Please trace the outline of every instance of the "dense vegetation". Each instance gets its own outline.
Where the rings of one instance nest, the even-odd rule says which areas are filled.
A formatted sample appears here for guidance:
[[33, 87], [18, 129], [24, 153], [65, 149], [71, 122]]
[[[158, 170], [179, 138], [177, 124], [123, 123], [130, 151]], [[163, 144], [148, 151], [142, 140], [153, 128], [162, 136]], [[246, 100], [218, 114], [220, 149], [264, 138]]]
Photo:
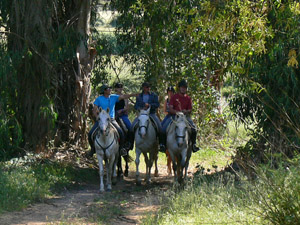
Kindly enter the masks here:
[[[116, 20], [112, 22], [117, 32], [113, 34], [104, 34], [97, 30], [97, 11], [102, 2], [81, 0], [45, 1], [17, 1], [1, 0], [0, 6], [0, 162], [23, 154], [27, 151], [36, 152], [46, 152], [50, 144], [58, 146], [65, 142], [85, 146], [86, 137], [88, 108], [91, 92], [96, 90], [100, 83], [113, 83], [112, 74], [132, 90], [136, 90], [143, 79], [155, 84], [153, 89], [163, 96], [167, 85], [175, 85], [178, 80], [184, 78], [189, 82], [189, 93], [193, 100], [194, 110], [193, 115], [199, 129], [198, 141], [205, 149], [205, 144], [218, 142], [222, 138], [230, 120], [244, 123], [249, 132], [246, 145], [236, 146], [235, 162], [249, 172], [256, 168], [256, 174], [264, 183], [257, 183], [257, 187], [266, 188], [266, 192], [275, 196], [275, 201], [266, 203], [274, 205], [283, 212], [292, 192], [299, 194], [298, 185], [284, 187], [289, 193], [271, 192], [272, 187], [278, 187], [277, 181], [281, 179], [279, 174], [285, 174], [289, 182], [299, 183], [295, 174], [297, 168], [290, 159], [298, 157], [300, 136], [299, 83], [300, 3], [296, 1], [263, 0], [259, 1], [222, 0], [210, 1], [175, 0], [171, 1], [159, 0], [155, 1], [117, 0], [105, 1], [105, 8], [116, 12]], [[262, 163], [278, 170], [278, 172], [266, 169], [260, 174], [256, 166]], [[283, 220], [271, 221], [275, 223], [294, 221], [300, 216], [296, 214]], [[210, 187], [211, 183], [204, 181], [195, 181], [193, 188], [198, 191], [199, 182]], [[268, 215], [280, 215], [271, 205]], [[228, 101], [230, 110], [223, 110], [222, 102]], [[271, 183], [271, 189], [262, 185]], [[239, 191], [232, 186], [234, 193]], [[253, 173], [247, 173], [254, 179]], [[133, 81], [126, 78], [132, 77]]]

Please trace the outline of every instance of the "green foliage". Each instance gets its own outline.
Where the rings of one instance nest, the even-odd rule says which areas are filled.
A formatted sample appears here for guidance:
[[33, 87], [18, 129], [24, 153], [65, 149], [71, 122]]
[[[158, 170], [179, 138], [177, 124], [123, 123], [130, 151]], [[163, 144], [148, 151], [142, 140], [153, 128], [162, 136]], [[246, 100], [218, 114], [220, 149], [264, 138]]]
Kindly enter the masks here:
[[15, 116], [15, 112], [13, 109], [13, 105], [15, 105], [13, 98], [15, 94], [16, 81], [15, 80], [16, 77], [14, 69], [11, 64], [9, 55], [7, 54], [6, 47], [6, 43], [2, 40], [0, 43], [0, 105], [0, 161], [1, 161], [14, 156], [17, 154], [16, 148], [19, 147], [22, 140], [22, 136], [21, 127], [18, 121]]
[[299, 167], [299, 155], [292, 161], [288, 162], [280, 161], [278, 169], [273, 169], [273, 165], [268, 164], [268, 165], [261, 166], [256, 168], [257, 176], [257, 182], [254, 183], [252, 197], [256, 202], [259, 207], [259, 210], [253, 211], [258, 215], [266, 221], [268, 221], [272, 224], [298, 224], [300, 219], [300, 190]]
[[293, 155], [295, 150], [300, 143], [299, 134], [299, 121], [300, 117], [299, 104], [299, 72], [298, 61], [300, 60], [299, 53], [299, 43], [300, 39], [299, 26], [299, 13], [300, 5], [294, 1], [288, 1], [284, 3], [276, 1], [270, 1], [262, 10], [265, 19], [267, 19], [266, 27], [272, 35], [265, 40], [265, 47], [263, 52], [254, 53], [246, 59], [243, 65], [244, 69], [240, 77], [232, 76], [236, 90], [231, 101], [231, 109], [238, 115], [240, 119], [249, 124], [255, 124], [255, 129], [253, 135], [247, 146], [247, 154], [253, 156], [259, 154], [257, 162], [269, 160], [274, 153], [280, 152], [289, 157]]

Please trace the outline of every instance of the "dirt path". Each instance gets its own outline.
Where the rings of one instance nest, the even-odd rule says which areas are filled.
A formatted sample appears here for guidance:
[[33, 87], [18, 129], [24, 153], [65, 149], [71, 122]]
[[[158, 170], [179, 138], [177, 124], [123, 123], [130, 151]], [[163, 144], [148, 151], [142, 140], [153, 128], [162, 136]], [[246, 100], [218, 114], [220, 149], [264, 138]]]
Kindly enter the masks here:
[[[141, 186], [135, 186], [135, 175], [134, 171], [130, 171], [129, 176], [120, 181], [113, 188], [113, 192], [98, 193], [99, 185], [89, 185], [80, 187], [80, 189], [62, 192], [60, 196], [46, 200], [42, 203], [35, 204], [23, 211], [17, 212], [6, 213], [0, 216], [0, 225], [17, 224], [39, 225], [42, 224], [116, 224], [120, 225], [133, 224], [140, 224], [143, 217], [147, 214], [151, 213], [155, 214], [160, 206], [157, 193], [168, 189], [172, 184], [173, 178], [167, 175], [166, 168], [161, 166], [159, 169], [159, 177], [152, 177], [152, 184], [147, 186], [143, 182]], [[145, 174], [141, 174], [143, 178]]]

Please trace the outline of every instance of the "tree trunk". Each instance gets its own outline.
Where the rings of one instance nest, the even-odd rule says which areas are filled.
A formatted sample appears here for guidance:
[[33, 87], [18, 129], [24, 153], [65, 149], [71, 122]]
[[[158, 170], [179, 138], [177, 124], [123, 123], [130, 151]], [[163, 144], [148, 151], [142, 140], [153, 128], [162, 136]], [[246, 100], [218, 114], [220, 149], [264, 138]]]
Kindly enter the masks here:
[[8, 25], [8, 48], [11, 53], [12, 64], [15, 66], [17, 75], [15, 95], [14, 110], [23, 130], [24, 144], [28, 149], [33, 149], [37, 152], [44, 151], [45, 146], [50, 137], [54, 127], [54, 122], [57, 114], [56, 122], [57, 136], [61, 141], [69, 141], [76, 144], [85, 142], [87, 108], [90, 95], [90, 79], [93, 62], [96, 53], [94, 49], [89, 47], [91, 0], [64, 0], [60, 1], [54, 0], [25, 0], [21, 1], [13, 0], [10, 6]]

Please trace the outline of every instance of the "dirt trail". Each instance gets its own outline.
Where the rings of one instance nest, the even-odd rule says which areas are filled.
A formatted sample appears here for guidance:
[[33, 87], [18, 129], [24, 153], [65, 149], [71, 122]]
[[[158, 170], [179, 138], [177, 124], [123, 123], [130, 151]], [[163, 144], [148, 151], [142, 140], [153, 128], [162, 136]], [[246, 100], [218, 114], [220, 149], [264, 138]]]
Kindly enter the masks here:
[[[147, 214], [151, 213], [155, 214], [160, 206], [157, 193], [168, 189], [172, 184], [173, 178], [167, 175], [166, 167], [161, 166], [159, 169], [159, 177], [153, 177], [151, 186], [144, 183], [140, 186], [135, 186], [135, 175], [134, 171], [130, 171], [129, 176], [118, 182], [116, 186], [113, 186], [113, 192], [98, 193], [99, 185], [89, 185], [83, 186], [79, 189], [62, 192], [60, 196], [46, 200], [42, 203], [35, 204], [22, 211], [16, 212], [6, 213], [0, 216], [0, 225], [17, 224], [37, 225], [44, 224], [116, 224], [120, 225], [133, 224], [140, 224], [143, 217]], [[143, 178], [145, 174], [141, 174]]]

